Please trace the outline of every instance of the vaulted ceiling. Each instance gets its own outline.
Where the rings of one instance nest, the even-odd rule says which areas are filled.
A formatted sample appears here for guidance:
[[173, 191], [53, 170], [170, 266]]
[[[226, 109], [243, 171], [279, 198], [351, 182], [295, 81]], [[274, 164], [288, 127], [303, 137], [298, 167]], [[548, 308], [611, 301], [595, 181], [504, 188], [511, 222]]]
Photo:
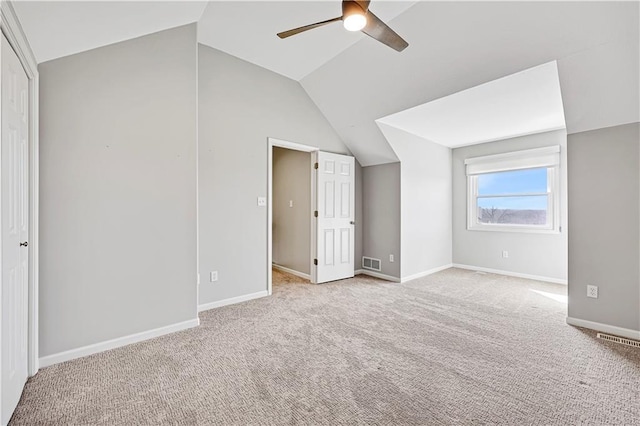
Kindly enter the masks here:
[[[294, 28], [341, 16], [341, 1], [313, 1], [211, 2], [198, 23], [198, 36], [199, 42], [296, 80], [300, 80], [367, 36], [359, 32], [347, 32], [340, 23], [335, 23], [282, 40], [277, 37], [277, 33]], [[416, 2], [398, 1], [380, 1], [371, 3], [371, 10], [382, 20], [390, 20], [406, 10]]]
[[198, 37], [200, 42], [299, 81], [363, 166], [398, 160], [376, 123], [378, 119], [544, 63], [557, 61], [567, 129], [569, 133], [640, 121], [639, 2], [423, 2], [372, 1], [371, 9], [409, 42], [409, 48], [399, 53], [359, 33], [348, 33], [337, 23], [283, 40], [276, 38], [275, 32], [338, 16], [341, 2], [329, 0], [317, 2], [300, 1], [124, 2], [16, 2], [14, 6], [37, 58], [41, 62], [192, 22], [198, 22]]
[[[293, 79], [299, 80], [366, 36], [359, 32], [347, 32], [338, 22], [282, 41], [276, 36], [278, 32], [340, 16], [341, 0], [305, 1], [166, 1], [162, 0], [136, 1], [17, 1], [13, 3], [38, 62], [43, 62], [181, 25], [197, 22], [199, 42]], [[374, 1], [370, 8], [377, 16], [386, 21], [390, 20], [407, 10], [416, 1]]]
[[203, 1], [13, 1], [14, 8], [36, 58], [39, 63], [156, 32], [170, 28], [198, 21], [208, 3]]
[[[377, 124], [391, 126], [415, 135], [423, 139], [453, 148], [566, 128], [557, 65], [554, 61], [483, 84], [376, 120]], [[381, 127], [385, 136], [393, 147], [393, 142]]]
[[363, 166], [397, 161], [397, 157], [376, 125], [375, 120], [553, 60], [557, 60], [567, 131], [571, 133], [640, 121], [639, 91], [639, 2], [419, 2], [391, 21], [393, 28], [409, 41], [410, 46], [400, 54], [364, 38], [300, 81], [304, 88]]

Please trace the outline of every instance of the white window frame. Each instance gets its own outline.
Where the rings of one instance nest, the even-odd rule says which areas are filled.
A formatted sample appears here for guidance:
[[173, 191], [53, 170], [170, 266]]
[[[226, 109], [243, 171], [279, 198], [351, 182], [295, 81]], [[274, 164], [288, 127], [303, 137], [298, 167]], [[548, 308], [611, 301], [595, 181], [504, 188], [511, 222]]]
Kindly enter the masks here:
[[[473, 231], [487, 231], [537, 233], [561, 233], [560, 220], [560, 145], [547, 147], [466, 159], [465, 164], [467, 179], [467, 229]], [[478, 222], [477, 211], [477, 199], [491, 197], [492, 195], [478, 196], [478, 176], [484, 174], [531, 169], [533, 168], [547, 168], [547, 192], [537, 193], [495, 194], [492, 197], [528, 196], [547, 196], [547, 225], [529, 225], [485, 223]]]

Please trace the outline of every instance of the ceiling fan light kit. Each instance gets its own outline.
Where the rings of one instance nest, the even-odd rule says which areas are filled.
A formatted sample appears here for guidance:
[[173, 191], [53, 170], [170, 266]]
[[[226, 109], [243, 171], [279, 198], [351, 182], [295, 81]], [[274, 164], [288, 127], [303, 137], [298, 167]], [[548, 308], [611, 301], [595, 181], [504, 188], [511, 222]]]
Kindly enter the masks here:
[[359, 14], [353, 14], [348, 16], [343, 19], [343, 25], [346, 30], [351, 31], [359, 31], [363, 29], [366, 25], [367, 21], [365, 15]]
[[392, 48], [397, 51], [403, 51], [409, 44], [396, 33], [374, 14], [369, 9], [370, 0], [362, 0], [358, 1], [350, 0], [343, 0], [342, 5], [342, 16], [297, 28], [276, 34], [282, 39], [298, 34], [305, 31], [323, 26], [336, 21], [343, 21], [343, 26], [350, 31], [361, 31], [376, 40]]
[[354, 1], [343, 1], [342, 6], [342, 19], [344, 28], [349, 31], [359, 31], [363, 29], [367, 23], [366, 13], [367, 13], [368, 4], [364, 7], [356, 2]]

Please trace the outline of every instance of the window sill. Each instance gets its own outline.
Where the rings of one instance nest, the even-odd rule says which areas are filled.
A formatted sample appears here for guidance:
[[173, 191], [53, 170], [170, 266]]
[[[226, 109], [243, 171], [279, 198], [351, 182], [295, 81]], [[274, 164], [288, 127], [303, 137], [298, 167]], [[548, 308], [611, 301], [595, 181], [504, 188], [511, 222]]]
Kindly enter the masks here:
[[487, 225], [485, 226], [467, 226], [468, 231], [495, 232], [523, 233], [538, 234], [561, 234], [561, 231], [558, 229], [553, 229], [543, 228], [545, 229], [527, 227], [509, 226], [496, 225], [496, 226]]

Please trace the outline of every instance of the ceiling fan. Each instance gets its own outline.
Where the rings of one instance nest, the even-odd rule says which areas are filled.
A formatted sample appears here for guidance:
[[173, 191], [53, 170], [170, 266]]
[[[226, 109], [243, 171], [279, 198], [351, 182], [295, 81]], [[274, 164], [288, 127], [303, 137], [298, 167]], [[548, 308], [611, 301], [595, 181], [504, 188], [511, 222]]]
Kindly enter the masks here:
[[308, 25], [278, 33], [277, 35], [282, 39], [341, 20], [345, 28], [350, 31], [360, 31], [388, 46], [398, 51], [404, 50], [409, 44], [369, 10], [369, 6], [370, 0], [362, 0], [358, 1], [350, 0], [343, 0], [342, 5], [342, 16]]

